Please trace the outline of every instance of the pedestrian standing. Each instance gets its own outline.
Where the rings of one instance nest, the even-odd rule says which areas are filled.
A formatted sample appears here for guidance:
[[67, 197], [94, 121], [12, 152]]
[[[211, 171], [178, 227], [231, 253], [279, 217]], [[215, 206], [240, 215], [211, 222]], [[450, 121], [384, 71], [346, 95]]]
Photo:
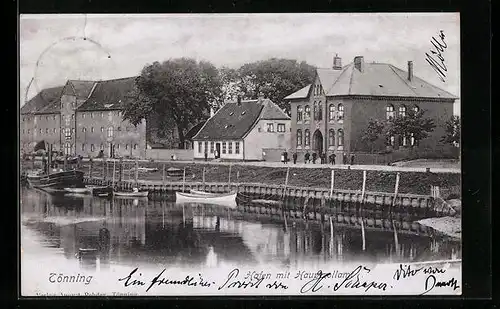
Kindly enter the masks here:
[[288, 154], [286, 150], [284, 153], [284, 163], [287, 164], [288, 160]]
[[345, 166], [347, 163], [347, 156], [345, 152], [344, 151], [342, 161]]
[[304, 157], [306, 165], [308, 162], [309, 164], [310, 156], [309, 151], [308, 153], [307, 151]]
[[313, 164], [316, 164], [317, 156], [318, 155], [314, 152], [312, 155]]
[[355, 155], [353, 154], [355, 153], [351, 154], [351, 165], [354, 165]]
[[282, 152], [281, 157], [280, 158], [281, 162], [285, 163], [285, 152]]
[[293, 158], [293, 163], [296, 164], [297, 160], [297, 154], [295, 151], [292, 156]]
[[205, 161], [208, 161], [208, 153], [205, 149], [204, 156]]
[[335, 165], [336, 161], [336, 155], [337, 154], [333, 153], [331, 155], [332, 160], [331, 158], [331, 164], [334, 165]]

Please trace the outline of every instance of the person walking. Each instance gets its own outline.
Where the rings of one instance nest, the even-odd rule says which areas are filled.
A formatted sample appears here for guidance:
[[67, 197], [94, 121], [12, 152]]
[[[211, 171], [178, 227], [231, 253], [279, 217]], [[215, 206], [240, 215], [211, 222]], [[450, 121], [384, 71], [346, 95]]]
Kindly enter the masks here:
[[309, 151], [308, 153], [307, 151], [304, 157], [306, 165], [308, 162], [309, 164], [310, 156]]
[[314, 152], [312, 155], [313, 164], [316, 164], [317, 156], [318, 155]]
[[293, 163], [296, 164], [297, 160], [297, 154], [295, 151], [292, 156], [293, 159]]
[[354, 165], [355, 155], [353, 154], [355, 153], [351, 154], [351, 160], [350, 164], [353, 165]]

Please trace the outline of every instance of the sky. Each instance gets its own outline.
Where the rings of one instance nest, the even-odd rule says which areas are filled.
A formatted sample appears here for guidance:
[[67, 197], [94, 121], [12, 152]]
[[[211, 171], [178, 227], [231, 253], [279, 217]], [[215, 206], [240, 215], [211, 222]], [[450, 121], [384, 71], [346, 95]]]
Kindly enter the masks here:
[[[414, 74], [460, 98], [460, 22], [458, 13], [375, 13], [358, 14], [340, 13], [332, 14], [295, 14], [152, 14], [72, 15], [21, 15], [19, 28], [20, 46], [20, 106], [42, 89], [62, 85], [69, 79], [102, 80], [140, 75], [141, 68], [155, 61], [164, 61], [171, 58], [186, 57], [209, 61], [219, 67], [224, 66], [236, 68], [246, 63], [275, 57], [293, 59], [323, 68], [331, 67], [335, 53], [342, 58], [342, 65], [350, 64], [355, 56], [364, 56], [365, 61], [389, 63], [406, 71], [408, 60], [414, 61]], [[426, 54], [435, 49], [431, 42], [432, 37], [438, 39], [441, 29], [445, 35], [446, 48], [442, 53], [447, 70], [444, 83], [426, 60]], [[459, 114], [460, 100], [455, 105], [455, 113]]]

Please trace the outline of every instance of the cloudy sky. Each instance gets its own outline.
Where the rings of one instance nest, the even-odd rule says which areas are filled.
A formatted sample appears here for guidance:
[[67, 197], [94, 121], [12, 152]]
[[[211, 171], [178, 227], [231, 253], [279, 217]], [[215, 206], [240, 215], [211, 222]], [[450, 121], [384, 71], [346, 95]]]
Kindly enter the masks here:
[[[438, 14], [434, 13], [412, 14], [207, 14], [183, 15], [22, 15], [20, 21], [20, 88], [21, 106], [41, 89], [64, 84], [67, 79], [97, 80], [136, 76], [146, 64], [178, 57], [189, 57], [211, 61], [217, 66], [237, 67], [245, 63], [275, 57], [303, 60], [318, 67], [331, 67], [335, 52], [341, 57], [344, 65], [350, 62], [357, 55], [364, 56], [365, 61], [386, 62], [406, 70], [408, 60], [414, 61], [414, 74], [460, 97], [460, 45], [459, 15], [454, 13]], [[447, 47], [443, 54], [448, 71], [445, 82], [441, 81], [436, 73], [427, 62], [425, 54], [434, 49], [430, 41], [433, 36], [437, 38], [440, 30], [444, 31]], [[459, 114], [459, 103], [454, 110]]]

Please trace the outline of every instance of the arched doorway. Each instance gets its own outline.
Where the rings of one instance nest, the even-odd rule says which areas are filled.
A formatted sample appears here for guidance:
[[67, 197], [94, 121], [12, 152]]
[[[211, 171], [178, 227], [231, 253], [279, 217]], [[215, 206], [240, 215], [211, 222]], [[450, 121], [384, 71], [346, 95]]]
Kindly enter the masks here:
[[316, 130], [313, 135], [313, 149], [318, 155], [322, 153], [323, 153], [323, 136], [320, 130]]

